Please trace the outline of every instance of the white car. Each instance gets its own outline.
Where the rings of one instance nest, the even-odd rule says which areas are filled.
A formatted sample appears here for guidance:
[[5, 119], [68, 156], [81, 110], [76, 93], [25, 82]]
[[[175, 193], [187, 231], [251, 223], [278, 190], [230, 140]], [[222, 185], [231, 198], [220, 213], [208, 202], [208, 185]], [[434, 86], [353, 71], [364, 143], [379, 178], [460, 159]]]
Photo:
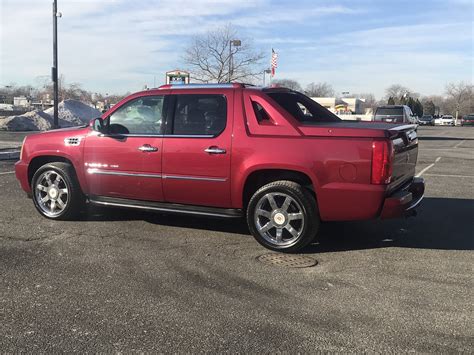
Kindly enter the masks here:
[[436, 118], [433, 120], [433, 124], [436, 126], [448, 125], [453, 126], [455, 125], [455, 122], [453, 116], [449, 115], [443, 115], [443, 116]]

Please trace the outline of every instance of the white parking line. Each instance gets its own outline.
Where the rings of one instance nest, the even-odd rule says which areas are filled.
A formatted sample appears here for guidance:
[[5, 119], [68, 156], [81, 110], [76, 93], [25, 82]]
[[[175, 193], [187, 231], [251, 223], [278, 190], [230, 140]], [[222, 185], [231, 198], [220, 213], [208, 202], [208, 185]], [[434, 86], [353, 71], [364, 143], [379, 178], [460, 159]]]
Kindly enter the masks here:
[[465, 140], [463, 140], [461, 141], [454, 146], [454, 148], [458, 148], [459, 146], [465, 142]]
[[420, 176], [431, 168], [436, 164], [433, 163], [431, 164], [419, 172], [416, 176], [416, 177], [420, 177]]
[[14, 174], [16, 172], [14, 171], [11, 171], [7, 172], [0, 172], [0, 175]]
[[431, 164], [420, 171], [416, 176], [417, 177], [419, 177], [435, 165], [435, 164], [436, 163], [440, 161], [441, 157], [437, 157], [435, 161], [435, 163], [434, 163]]
[[474, 175], [462, 175], [444, 174], [433, 174], [427, 173], [429, 174], [425, 174], [425, 176], [430, 176], [447, 177], [465, 178], [474, 178]]

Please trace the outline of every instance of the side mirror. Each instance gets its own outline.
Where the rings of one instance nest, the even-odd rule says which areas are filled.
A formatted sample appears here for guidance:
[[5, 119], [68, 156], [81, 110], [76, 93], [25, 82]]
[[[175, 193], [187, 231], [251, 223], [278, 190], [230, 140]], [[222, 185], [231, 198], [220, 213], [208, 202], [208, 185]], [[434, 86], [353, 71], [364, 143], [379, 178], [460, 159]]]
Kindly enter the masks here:
[[99, 117], [99, 118], [92, 119], [90, 122], [90, 127], [95, 131], [100, 132], [102, 133], [104, 129], [104, 124], [102, 118]]

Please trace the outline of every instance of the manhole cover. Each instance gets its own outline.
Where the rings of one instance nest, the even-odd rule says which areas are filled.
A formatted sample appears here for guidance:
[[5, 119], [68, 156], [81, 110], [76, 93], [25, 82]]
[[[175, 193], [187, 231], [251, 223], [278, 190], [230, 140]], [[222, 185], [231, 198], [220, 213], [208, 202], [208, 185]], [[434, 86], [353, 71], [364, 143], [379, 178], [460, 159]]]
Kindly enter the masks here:
[[265, 254], [258, 257], [257, 259], [262, 262], [266, 264], [295, 268], [302, 268], [311, 267], [317, 265], [317, 260], [311, 257], [299, 255], [268, 253], [270, 254]]

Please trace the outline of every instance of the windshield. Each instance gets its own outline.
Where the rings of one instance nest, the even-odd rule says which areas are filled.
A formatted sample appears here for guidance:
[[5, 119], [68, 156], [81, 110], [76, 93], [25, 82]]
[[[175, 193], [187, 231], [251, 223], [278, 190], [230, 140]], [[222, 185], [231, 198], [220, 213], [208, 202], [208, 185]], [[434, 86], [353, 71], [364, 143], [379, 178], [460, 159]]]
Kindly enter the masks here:
[[470, 116], [466, 116], [465, 115], [464, 120], [474, 120], [474, 115], [468, 115]]
[[296, 119], [301, 122], [332, 122], [341, 121], [341, 119], [308, 97], [300, 93], [293, 91], [286, 91], [284, 92], [266, 92], [267, 95], [275, 101], [286, 111]]
[[432, 118], [431, 116], [425, 116], [421, 117], [421, 120], [425, 121], [429, 121], [433, 119]]

